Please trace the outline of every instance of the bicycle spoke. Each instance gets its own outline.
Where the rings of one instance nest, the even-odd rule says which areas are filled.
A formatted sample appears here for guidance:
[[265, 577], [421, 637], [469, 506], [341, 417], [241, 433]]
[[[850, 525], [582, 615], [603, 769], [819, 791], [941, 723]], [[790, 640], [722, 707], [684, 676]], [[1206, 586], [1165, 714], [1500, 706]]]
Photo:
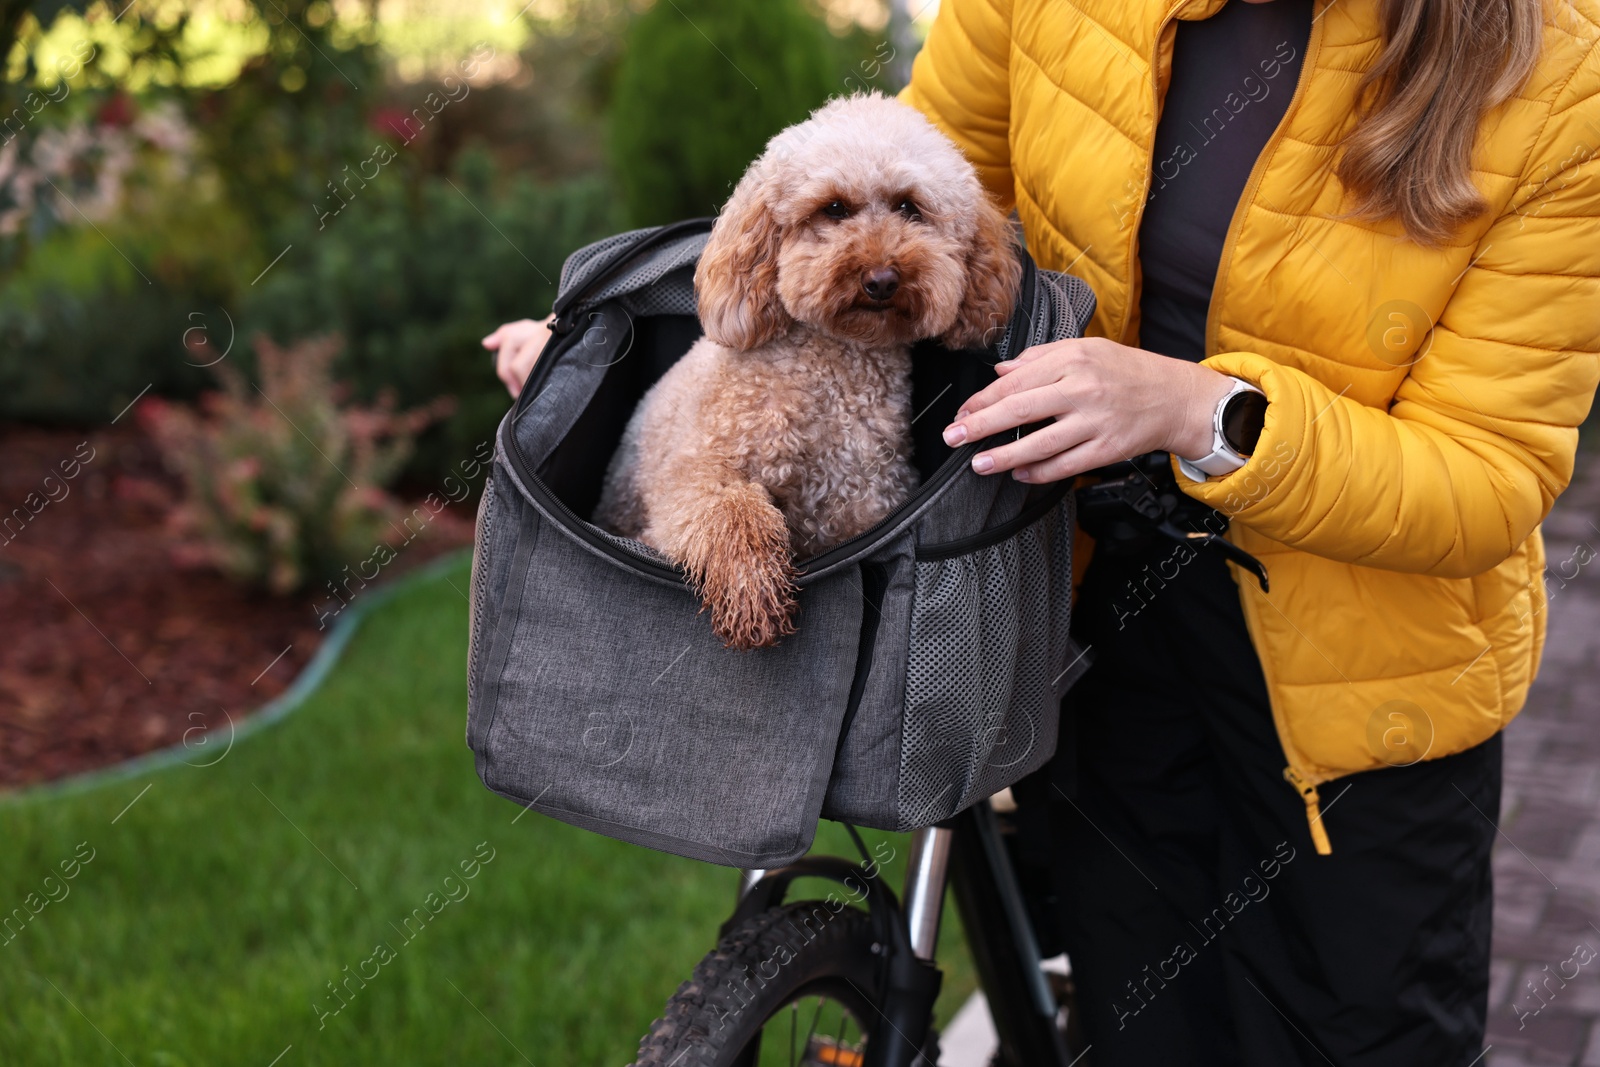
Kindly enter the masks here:
[[815, 1036], [817, 1025], [820, 1020], [823, 1008], [825, 1002], [819, 997], [817, 1000], [817, 1007], [810, 1026], [807, 1033], [804, 1049], [809, 1050], [813, 1037]]

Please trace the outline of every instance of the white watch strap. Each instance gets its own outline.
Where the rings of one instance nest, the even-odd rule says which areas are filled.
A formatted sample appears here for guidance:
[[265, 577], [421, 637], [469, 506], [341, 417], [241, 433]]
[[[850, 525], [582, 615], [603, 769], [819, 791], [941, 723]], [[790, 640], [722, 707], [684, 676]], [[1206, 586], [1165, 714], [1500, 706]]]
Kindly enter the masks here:
[[1196, 482], [1206, 481], [1208, 477], [1228, 474], [1243, 467], [1249, 459], [1229, 446], [1223, 432], [1223, 415], [1231, 398], [1241, 392], [1263, 393], [1260, 389], [1251, 383], [1235, 378], [1229, 392], [1219, 399], [1212, 417], [1213, 434], [1212, 449], [1207, 455], [1194, 460], [1178, 457], [1179, 470], [1187, 477]]

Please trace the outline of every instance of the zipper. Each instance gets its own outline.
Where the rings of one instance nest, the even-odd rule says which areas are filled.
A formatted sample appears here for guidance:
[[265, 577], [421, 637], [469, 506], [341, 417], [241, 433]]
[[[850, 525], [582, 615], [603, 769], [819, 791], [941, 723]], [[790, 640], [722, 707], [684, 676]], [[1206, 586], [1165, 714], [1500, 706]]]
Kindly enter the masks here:
[[[1275, 686], [1272, 667], [1264, 656], [1259, 658], [1263, 676], [1269, 693], [1269, 703], [1276, 731], [1288, 765], [1282, 770], [1285, 781], [1299, 793], [1305, 806], [1308, 823], [1313, 843], [1319, 856], [1331, 854], [1331, 843], [1322, 818], [1317, 782], [1311, 773], [1300, 769], [1304, 762], [1292, 742], [1279, 706], [1270, 696]], [[1247, 586], [1242, 582], [1239, 595], [1248, 630], [1252, 634], [1259, 632], [1260, 624], [1253, 598], [1247, 595]]]
[[557, 298], [552, 307], [554, 317], [549, 338], [513, 405], [514, 419], [520, 416], [523, 410], [542, 387], [559, 355], [576, 343], [582, 335], [574, 331], [574, 324], [566, 317], [576, 302], [604, 284], [615, 271], [643, 252], [668, 241], [689, 234], [710, 230], [716, 219], [708, 217], [691, 219], [658, 228], [619, 250], [598, 267], [594, 268], [587, 279], [565, 295]]
[[1220, 326], [1217, 315], [1240, 229], [1248, 207], [1253, 201], [1272, 154], [1295, 115], [1313, 70], [1322, 42], [1321, 16], [1315, 10], [1320, 4], [1315, 5], [1310, 35], [1293, 95], [1282, 118], [1255, 161], [1244, 191], [1235, 207], [1225, 239], [1208, 308], [1204, 351], [1208, 356], [1214, 354]]
[[697, 217], [660, 227], [643, 235], [632, 243], [618, 250], [598, 267], [593, 269], [585, 282], [557, 298], [552, 307], [554, 318], [551, 329], [553, 334], [564, 336], [573, 329], [573, 324], [567, 317], [567, 312], [580, 303], [596, 289], [604, 285], [613, 273], [629, 261], [648, 250], [684, 235], [710, 231], [715, 221], [715, 217]]
[[844, 715], [839, 730], [833, 761], [836, 765], [857, 714], [873, 667], [882, 614], [882, 607], [889, 582], [889, 569], [887, 564], [880, 562], [866, 562], [861, 568], [863, 615], [858, 641], [858, 654]]
[[899, 507], [871, 527], [847, 541], [796, 565], [797, 570], [803, 575], [824, 569], [856, 552], [862, 544], [898, 522], [951, 480], [962, 468], [966, 467], [980, 448], [999, 438], [995, 437], [962, 446], [938, 468], [930, 480], [922, 485]]
[[1286, 781], [1299, 792], [1304, 803], [1311, 836], [1316, 852], [1320, 855], [1331, 855], [1331, 844], [1323, 822], [1320, 806], [1320, 799], [1317, 786], [1304, 778], [1292, 765], [1284, 768], [1283, 775]]
[[[577, 342], [567, 340], [579, 334], [552, 335], [513, 408], [513, 416], [502, 424], [500, 435], [502, 449], [525, 488], [540, 504], [561, 519], [567, 529], [603, 555], [646, 576], [680, 584], [689, 584], [681, 570], [611, 541], [570, 508], [543, 483], [524, 456], [511, 431], [561, 355]], [[813, 574], [859, 551], [862, 545], [902, 520], [950, 481], [980, 449], [1000, 440], [1002, 434], [960, 446], [907, 500], [871, 527], [840, 545], [795, 565], [799, 575]], [[1030, 258], [1024, 258], [1022, 287], [1008, 333], [1021, 341], [1031, 337], [1032, 307], [1036, 298], [1036, 268]], [[618, 255], [596, 274], [596, 279], [637, 253], [642, 245], [635, 245], [630, 252]], [[587, 291], [596, 283], [593, 278], [582, 287]], [[645, 239], [653, 244], [662, 230]], [[687, 230], [690, 224], [678, 224]]]
[[[1208, 356], [1215, 353], [1220, 326], [1218, 312], [1247, 205], [1252, 203], [1273, 153], [1295, 116], [1315, 67], [1324, 38], [1320, 17], [1330, 8], [1322, 4], [1314, 4], [1313, 21], [1295, 90], [1282, 118], [1255, 161], [1243, 192], [1230, 220], [1208, 308], [1204, 351]], [[1269, 702], [1277, 734], [1289, 765], [1284, 768], [1283, 777], [1300, 795], [1305, 805], [1309, 829], [1316, 852], [1320, 855], [1331, 855], [1331, 843], [1321, 815], [1319, 794], [1309, 775], [1297, 767], [1302, 762], [1291, 742], [1281, 709], [1270, 697], [1272, 686], [1268, 677]], [[1248, 628], [1252, 633], [1259, 632], [1259, 622], [1244, 584], [1240, 583], [1239, 593]], [[1270, 672], [1264, 658], [1261, 667], [1265, 678]]]
[[[640, 553], [625, 549], [606, 538], [568, 506], [537, 477], [516, 443], [512, 434], [508, 439], [504, 426], [501, 432], [501, 447], [522, 484], [541, 506], [554, 513], [568, 531], [605, 555], [651, 577], [687, 584], [683, 573], [677, 568], [665, 565]], [[506, 427], [514, 426], [515, 420], [507, 420]]]
[[476, 678], [481, 666], [481, 658], [484, 621], [481, 617], [487, 598], [489, 562], [487, 558], [488, 548], [492, 534], [492, 509], [494, 501], [493, 474], [486, 478], [478, 515], [475, 523], [473, 563], [469, 583], [469, 652], [468, 687], [469, 703], [475, 698], [477, 690]]
[[[608, 557], [648, 576], [688, 585], [681, 570], [618, 544], [597, 531], [588, 521], [581, 518], [537, 477], [514, 442], [502, 438], [502, 447], [520, 480], [541, 505], [561, 519], [568, 530]], [[923, 483], [903, 504], [870, 528], [828, 551], [796, 564], [796, 570], [802, 575], [818, 571], [857, 551], [862, 543], [899, 521], [952, 479], [988, 441], [967, 444], [954, 452], [927, 482]]]
[[1043, 518], [1065, 499], [1072, 486], [1071, 480], [1058, 483], [1020, 511], [1017, 515], [997, 526], [952, 541], [917, 547], [913, 556], [917, 562], [939, 561], [961, 556], [1006, 540]]

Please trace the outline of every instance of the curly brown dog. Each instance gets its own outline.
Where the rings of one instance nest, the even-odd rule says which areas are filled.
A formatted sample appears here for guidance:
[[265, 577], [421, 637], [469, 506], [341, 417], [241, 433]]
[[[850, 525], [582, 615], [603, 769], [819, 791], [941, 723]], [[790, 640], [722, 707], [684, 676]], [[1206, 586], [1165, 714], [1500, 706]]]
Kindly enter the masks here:
[[960, 151], [916, 110], [874, 93], [835, 100], [775, 137], [743, 177], [716, 222], [694, 277], [704, 336], [644, 395], [611, 462], [595, 522], [651, 545], [682, 566], [710, 613], [713, 630], [730, 648], [749, 649], [771, 645], [794, 629], [796, 559], [810, 557], [869, 529], [905, 500], [917, 482], [910, 460], [911, 342], [934, 337], [950, 349], [976, 348], [996, 339], [1010, 316], [1020, 278], [1014, 236]]

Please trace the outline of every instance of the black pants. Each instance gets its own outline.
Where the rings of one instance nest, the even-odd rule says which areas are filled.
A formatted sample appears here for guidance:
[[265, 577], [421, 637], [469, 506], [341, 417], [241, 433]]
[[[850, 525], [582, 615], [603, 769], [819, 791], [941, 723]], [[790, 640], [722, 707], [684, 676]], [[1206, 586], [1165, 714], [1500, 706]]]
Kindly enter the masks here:
[[1500, 738], [1454, 756], [1350, 776], [1319, 788], [1333, 855], [1315, 854], [1302, 801], [1288, 784], [1258, 660], [1248, 640], [1235, 588], [1220, 558], [1204, 549], [1167, 586], [1130, 599], [1126, 584], [1146, 562], [1096, 558], [1080, 598], [1073, 629], [1081, 642], [1093, 646], [1095, 664], [1067, 699], [1063, 749], [1051, 771], [1061, 934], [1075, 971], [1090, 1066], [1125, 1067], [1243, 1064], [1252, 1067], [1468, 1067], [1481, 1053], [1486, 1017], [1492, 898], [1490, 855], [1501, 792]]

